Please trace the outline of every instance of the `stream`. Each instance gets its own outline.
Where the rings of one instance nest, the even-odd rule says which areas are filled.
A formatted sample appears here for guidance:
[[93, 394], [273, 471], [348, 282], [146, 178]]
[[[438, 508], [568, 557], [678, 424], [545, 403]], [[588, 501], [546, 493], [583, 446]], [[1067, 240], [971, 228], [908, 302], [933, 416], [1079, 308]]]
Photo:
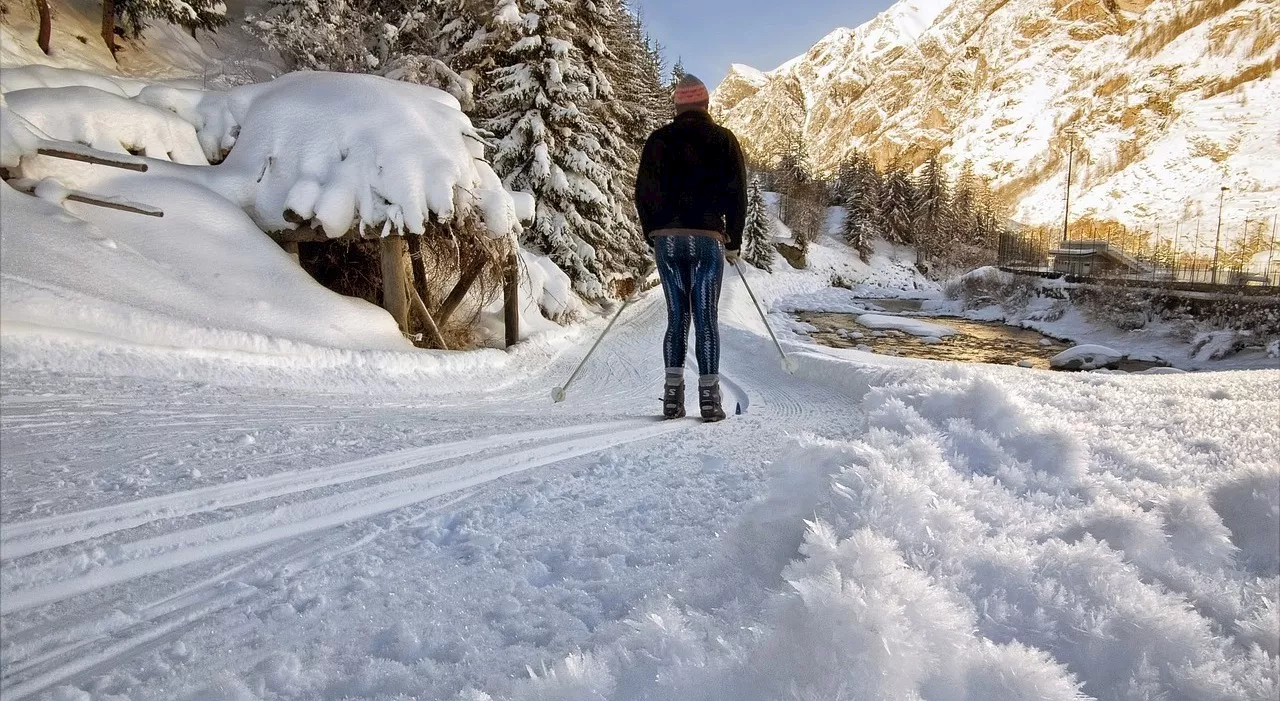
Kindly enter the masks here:
[[[942, 361], [1012, 365], [1050, 370], [1050, 359], [1074, 345], [1042, 334], [1036, 331], [1000, 323], [949, 317], [926, 316], [919, 313], [921, 300], [878, 299], [861, 301], [870, 313], [891, 315], [948, 327], [955, 330], [957, 334], [938, 338], [925, 338], [896, 330], [877, 330], [862, 326], [857, 321], [859, 313], [815, 312], [796, 311], [795, 317], [817, 329], [808, 333], [816, 342], [829, 347], [859, 349], [887, 355]], [[1125, 359], [1119, 362], [1117, 369], [1129, 372], [1136, 372], [1165, 365], [1163, 363]]]

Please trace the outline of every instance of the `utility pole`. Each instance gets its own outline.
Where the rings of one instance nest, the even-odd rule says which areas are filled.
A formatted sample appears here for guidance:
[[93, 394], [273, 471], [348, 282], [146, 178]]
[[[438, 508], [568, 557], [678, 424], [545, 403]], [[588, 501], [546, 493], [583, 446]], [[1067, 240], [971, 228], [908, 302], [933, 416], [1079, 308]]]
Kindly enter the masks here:
[[1066, 132], [1069, 138], [1069, 149], [1068, 170], [1066, 179], [1065, 196], [1065, 204], [1062, 241], [1067, 241], [1068, 235], [1068, 227], [1070, 204], [1070, 191], [1073, 172], [1073, 166], [1074, 146], [1076, 133], [1073, 129]]
[[1180, 228], [1181, 220], [1180, 218], [1175, 227], [1175, 236], [1173, 246], [1171, 265], [1171, 279], [1176, 278], [1177, 272], [1177, 259], [1179, 247], [1180, 235]]
[[1218, 282], [1218, 268], [1220, 245], [1221, 226], [1225, 193], [1230, 189], [1226, 186], [1222, 186], [1220, 192], [1220, 199], [1218, 216], [1217, 231], [1215, 241], [1215, 247], [1213, 259], [1212, 280], [1212, 284], [1216, 285]]
[[1268, 284], [1271, 284], [1270, 280], [1272, 273], [1272, 268], [1273, 258], [1275, 253], [1276, 241], [1277, 219], [1280, 218], [1280, 213], [1273, 215], [1273, 223], [1271, 240], [1268, 252], [1268, 261], [1265, 273], [1268, 280]]

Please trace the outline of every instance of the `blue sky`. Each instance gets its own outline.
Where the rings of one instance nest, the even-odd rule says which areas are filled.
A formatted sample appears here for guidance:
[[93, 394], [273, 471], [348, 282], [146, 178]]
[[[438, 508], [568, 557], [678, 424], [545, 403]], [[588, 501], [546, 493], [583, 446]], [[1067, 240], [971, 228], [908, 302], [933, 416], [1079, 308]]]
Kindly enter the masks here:
[[891, 5], [893, 0], [635, 0], [649, 30], [664, 47], [670, 62], [682, 57], [686, 68], [713, 88], [722, 80], [731, 63], [743, 63], [767, 71], [802, 53], [824, 36], [839, 26], [854, 27], [870, 19]]

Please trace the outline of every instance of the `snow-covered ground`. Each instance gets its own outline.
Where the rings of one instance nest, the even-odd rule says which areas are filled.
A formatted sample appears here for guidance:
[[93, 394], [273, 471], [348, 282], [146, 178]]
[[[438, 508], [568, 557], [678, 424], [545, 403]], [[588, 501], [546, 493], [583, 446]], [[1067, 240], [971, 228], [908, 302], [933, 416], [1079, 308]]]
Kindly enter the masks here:
[[[3, 348], [0, 621], [4, 698], [103, 699], [929, 699], [1271, 699], [1277, 691], [1280, 484], [1274, 416], [1280, 371], [1147, 377], [1078, 375], [895, 359], [808, 345], [773, 314], [799, 369], [783, 373], [739, 280], [724, 286], [724, 370], [731, 400], [749, 395], [749, 412], [718, 425], [656, 422], [662, 302], [653, 291], [628, 312], [561, 405], [549, 401], [603, 322], [535, 339], [513, 354], [403, 353], [399, 365], [351, 367], [273, 355], [203, 353], [72, 337], [5, 334]], [[825, 288], [824, 273], [751, 274], [767, 304]]]

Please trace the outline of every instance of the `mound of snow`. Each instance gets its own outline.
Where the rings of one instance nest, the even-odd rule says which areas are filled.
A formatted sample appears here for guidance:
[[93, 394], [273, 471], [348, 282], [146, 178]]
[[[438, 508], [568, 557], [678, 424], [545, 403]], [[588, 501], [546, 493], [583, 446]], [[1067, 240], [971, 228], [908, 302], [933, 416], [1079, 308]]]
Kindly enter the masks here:
[[1105, 346], [1089, 344], [1084, 344], [1068, 349], [1050, 359], [1051, 368], [1065, 370], [1092, 370], [1112, 366], [1124, 358], [1123, 354]]
[[98, 183], [97, 193], [127, 197], [144, 188], [150, 200], [165, 203], [165, 217], [160, 219], [71, 203], [63, 208], [0, 186], [0, 314], [6, 334], [35, 331], [62, 337], [90, 335], [134, 343], [171, 348], [283, 353], [300, 344], [342, 349], [411, 350], [389, 314], [365, 301], [332, 293], [317, 283], [271, 240], [262, 234], [240, 208], [197, 186], [174, 180], [128, 175]]
[[868, 328], [880, 330], [896, 330], [920, 337], [938, 339], [958, 333], [955, 329], [942, 325], [905, 317], [877, 314], [861, 314], [856, 320], [858, 324]]
[[5, 99], [10, 109], [52, 139], [80, 143], [102, 151], [120, 154], [137, 152], [150, 158], [192, 165], [208, 165], [193, 125], [171, 112], [91, 87], [74, 86], [58, 88], [36, 88], [5, 93]]

